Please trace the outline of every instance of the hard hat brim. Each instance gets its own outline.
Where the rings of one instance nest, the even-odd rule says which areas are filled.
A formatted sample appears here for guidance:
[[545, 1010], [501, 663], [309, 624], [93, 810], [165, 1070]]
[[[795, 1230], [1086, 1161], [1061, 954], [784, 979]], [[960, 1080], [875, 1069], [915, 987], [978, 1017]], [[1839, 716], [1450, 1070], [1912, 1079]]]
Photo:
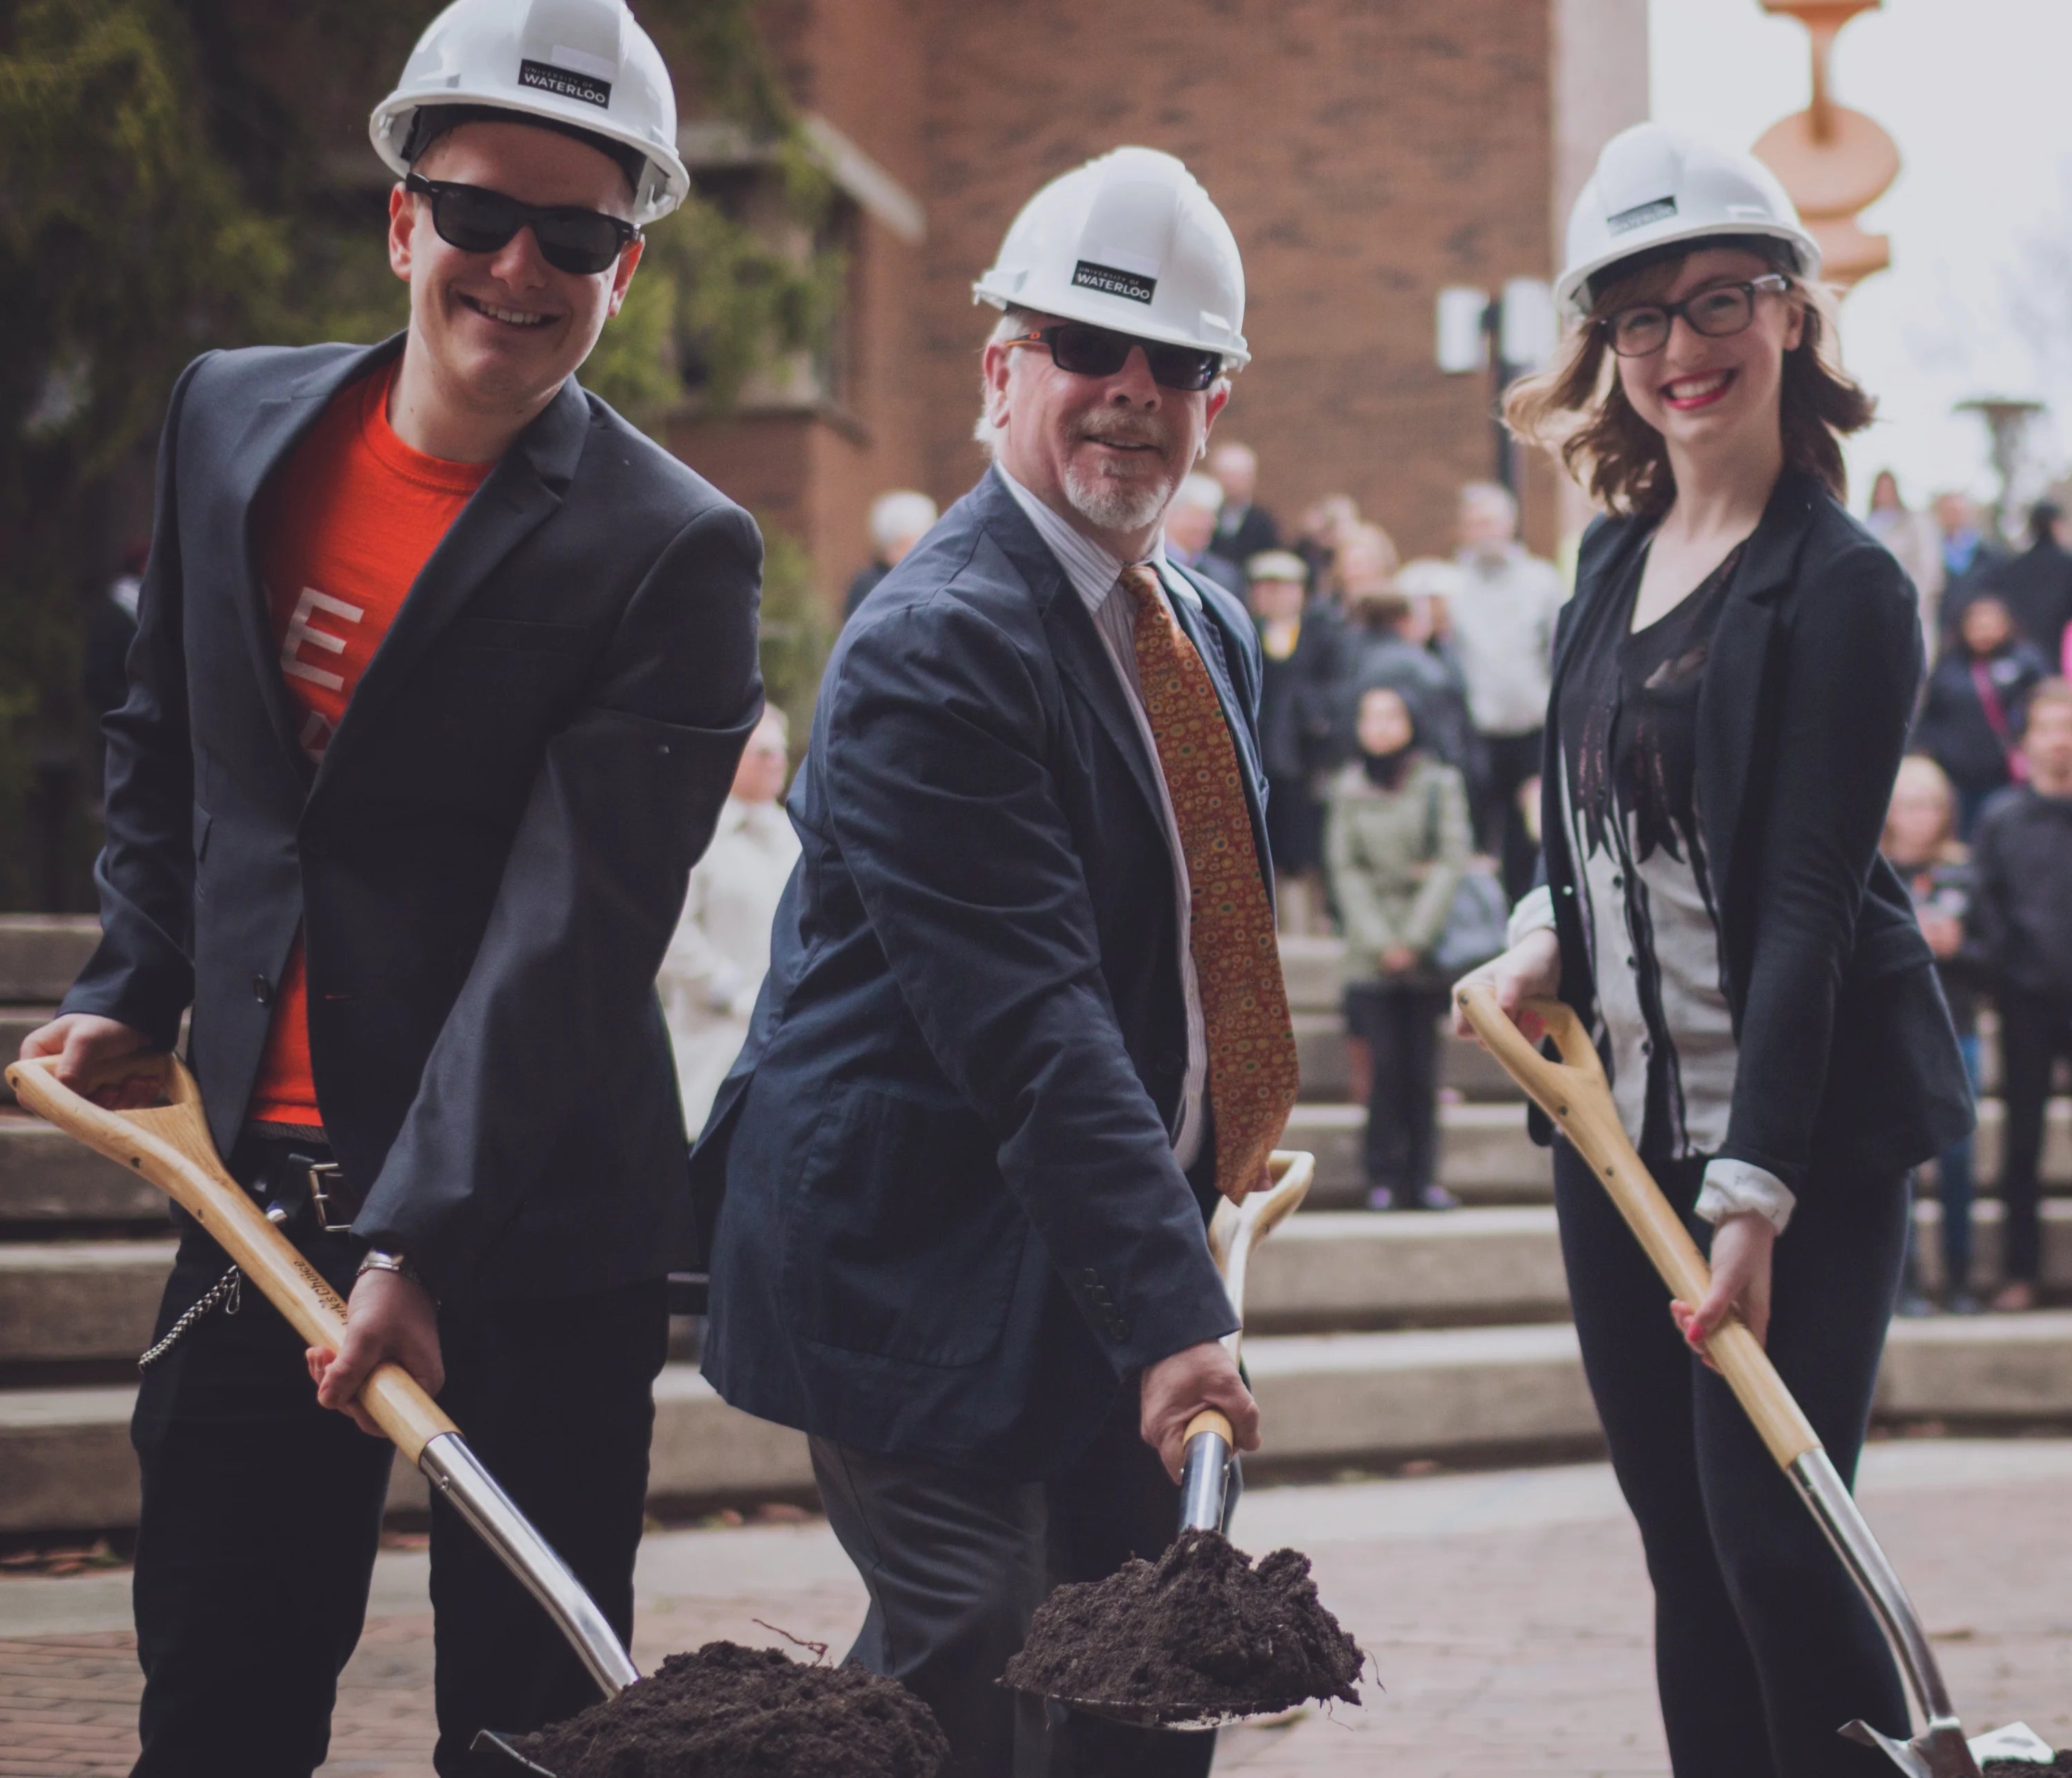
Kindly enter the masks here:
[[635, 133], [613, 127], [608, 118], [577, 113], [545, 95], [537, 101], [504, 90], [457, 86], [424, 92], [393, 93], [376, 107], [369, 117], [369, 138], [376, 154], [400, 179], [411, 171], [401, 150], [409, 136], [412, 114], [422, 106], [466, 105], [511, 113], [517, 121], [528, 117], [569, 126], [637, 151], [661, 173], [664, 188], [660, 197], [637, 203], [630, 220], [639, 228], [668, 215], [684, 201], [691, 189], [690, 174], [672, 143], [665, 146]]
[[1819, 244], [1804, 227], [1765, 220], [1735, 220], [1729, 224], [1710, 219], [1625, 241], [1585, 262], [1564, 270], [1554, 288], [1556, 309], [1577, 319], [1587, 319], [1592, 305], [1590, 286], [1601, 274], [1625, 262], [1654, 254], [1666, 247], [1687, 245], [1693, 249], [1704, 241], [1755, 236], [1781, 241], [1794, 249], [1797, 276], [1809, 280], [1818, 278], [1823, 260]]

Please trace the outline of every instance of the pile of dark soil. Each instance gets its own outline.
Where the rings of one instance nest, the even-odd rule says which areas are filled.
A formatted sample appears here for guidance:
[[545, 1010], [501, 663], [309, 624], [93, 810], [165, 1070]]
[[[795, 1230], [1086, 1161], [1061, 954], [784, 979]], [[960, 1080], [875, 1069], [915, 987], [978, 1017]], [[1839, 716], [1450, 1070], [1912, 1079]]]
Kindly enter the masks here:
[[1213, 1531], [1184, 1533], [1156, 1563], [1134, 1560], [1105, 1581], [1057, 1587], [1036, 1613], [1026, 1646], [1007, 1665], [1005, 1682], [1018, 1690], [1054, 1698], [1142, 1707], [1167, 1722], [1210, 1714], [1272, 1714], [1312, 1699], [1360, 1702], [1355, 1682], [1367, 1657], [1319, 1599], [1308, 1558], [1292, 1550], [1276, 1550], [1256, 1564]]
[[2059, 1750], [2049, 1766], [2039, 1765], [2031, 1762], [2008, 1760], [1988, 1760], [1982, 1767], [1982, 1778], [2072, 1778], [2072, 1750]]
[[898, 1684], [855, 1668], [807, 1665], [777, 1652], [718, 1641], [667, 1657], [657, 1671], [612, 1699], [512, 1743], [522, 1756], [561, 1778], [935, 1778], [948, 1754], [947, 1741], [927, 1706]]

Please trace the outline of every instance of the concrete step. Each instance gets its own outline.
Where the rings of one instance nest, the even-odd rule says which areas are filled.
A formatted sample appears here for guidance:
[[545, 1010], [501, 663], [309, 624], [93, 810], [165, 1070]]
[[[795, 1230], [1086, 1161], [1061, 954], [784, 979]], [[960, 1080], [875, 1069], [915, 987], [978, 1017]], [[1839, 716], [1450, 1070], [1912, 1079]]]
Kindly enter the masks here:
[[164, 1223], [167, 1200], [153, 1187], [115, 1163], [89, 1150], [57, 1129], [21, 1111], [0, 1111], [0, 1230], [13, 1226], [27, 1230], [52, 1224], [102, 1224], [125, 1226]]
[[[1439, 1180], [1465, 1202], [1474, 1204], [1543, 1204], [1551, 1200], [1551, 1162], [1548, 1152], [1534, 1146], [1527, 1134], [1523, 1101], [1442, 1104], [1440, 1108]], [[1295, 1107], [1281, 1142], [1284, 1147], [1311, 1150], [1317, 1156], [1317, 1173], [1310, 1202], [1319, 1208], [1346, 1208], [1363, 1203], [1365, 1191], [1361, 1146], [1366, 1117], [1363, 1108], [1346, 1104], [1303, 1102]]]
[[[0, 1006], [0, 1068], [19, 1056], [23, 1039], [33, 1030], [47, 1022], [55, 1009], [48, 1006]], [[0, 1105], [14, 1104], [15, 1099], [10, 1085], [0, 1075]]]
[[150, 1344], [159, 1299], [171, 1264], [175, 1245], [171, 1236], [149, 1241], [71, 1241], [0, 1245], [0, 1364], [94, 1362], [133, 1359]]
[[51, 1003], [60, 1000], [99, 941], [99, 920], [92, 916], [0, 914], [0, 1003]]
[[[1255, 1472], [1379, 1465], [1418, 1456], [1515, 1454], [1572, 1447], [1596, 1438], [1597, 1427], [1569, 1326], [1542, 1325], [1258, 1337], [1246, 1351], [1270, 1443]], [[2033, 1422], [2072, 1418], [2072, 1311], [1895, 1323], [1877, 1400], [1881, 1419]], [[0, 1532], [99, 1529], [134, 1523], [137, 1482], [125, 1427], [134, 1390], [113, 1386], [0, 1392]], [[798, 1494], [811, 1486], [803, 1438], [727, 1409], [689, 1365], [671, 1365], [659, 1382], [651, 1498], [676, 1502]], [[399, 1473], [390, 1500], [395, 1508], [421, 1503], [421, 1483]]]
[[1291, 1009], [1297, 1010], [1335, 1010], [1340, 1004], [1342, 990], [1343, 940], [1334, 936], [1305, 936], [1282, 934], [1278, 940], [1286, 993]]

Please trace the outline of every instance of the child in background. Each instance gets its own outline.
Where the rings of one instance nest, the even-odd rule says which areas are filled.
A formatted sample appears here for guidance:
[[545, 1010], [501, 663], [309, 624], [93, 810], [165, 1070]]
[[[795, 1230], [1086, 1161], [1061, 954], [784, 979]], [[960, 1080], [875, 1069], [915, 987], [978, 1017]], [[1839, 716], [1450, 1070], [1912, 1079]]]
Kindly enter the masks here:
[[1967, 842], [1986, 800], [2014, 780], [2016, 747], [2030, 692], [2051, 670], [2050, 663], [2016, 633], [2006, 603], [1996, 595], [1982, 595], [1966, 603], [1958, 619], [1957, 633], [1929, 676], [1911, 743], [1913, 751], [1929, 754], [1942, 768], [1955, 788], [1958, 801], [1958, 837]]
[[1444, 1208], [1455, 1203], [1435, 1180], [1437, 1024], [1447, 1005], [1448, 985], [1432, 967], [1429, 957], [1442, 933], [1472, 845], [1467, 801], [1462, 775], [1420, 747], [1417, 714], [1400, 690], [1383, 685], [1363, 691], [1357, 706], [1357, 755], [1330, 783], [1326, 829], [1326, 868], [1346, 938], [1347, 1026], [1369, 1052], [1365, 1166], [1370, 1208]]
[[[1979, 1085], [1979, 1049], [1975, 1008], [1977, 957], [1967, 949], [1967, 921], [1973, 899], [1975, 878], [1965, 848], [1955, 840], [1956, 797], [1948, 778], [1931, 758], [1915, 753], [1901, 760], [1880, 848], [1908, 884], [1924, 936], [1934, 954], [1975, 1097]], [[1976, 1314], [1980, 1306], [1970, 1287], [1974, 1142], [1968, 1134], [1937, 1159], [1945, 1307], [1953, 1313]], [[1901, 1313], [1925, 1313], [1931, 1307], [1916, 1282], [1910, 1241], [1908, 1276], [1901, 1300]]]
[[2054, 677], [2037, 686], [2029, 699], [2023, 747], [2028, 781], [1994, 799], [1980, 820], [1971, 850], [1976, 875], [1971, 923], [1993, 986], [2000, 1020], [2001, 1071], [2005, 1104], [2004, 1151], [2000, 1188], [2004, 1213], [2004, 1285], [1992, 1303], [1996, 1311], [2019, 1312], [2035, 1307], [2041, 1276], [2038, 1170], [2050, 1076], [2057, 1056], [2072, 1053], [2072, 682]]

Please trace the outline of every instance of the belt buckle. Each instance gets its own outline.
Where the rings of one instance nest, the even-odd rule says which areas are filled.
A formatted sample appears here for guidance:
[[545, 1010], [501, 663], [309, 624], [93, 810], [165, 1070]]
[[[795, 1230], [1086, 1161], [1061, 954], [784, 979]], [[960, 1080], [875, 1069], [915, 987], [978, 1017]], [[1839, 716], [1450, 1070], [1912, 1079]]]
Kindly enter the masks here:
[[335, 1162], [306, 1163], [306, 1179], [310, 1198], [321, 1231], [329, 1235], [349, 1233], [352, 1225], [351, 1216], [340, 1202], [336, 1213], [346, 1215], [345, 1221], [333, 1221], [334, 1204], [343, 1198], [344, 1188], [342, 1168]]

